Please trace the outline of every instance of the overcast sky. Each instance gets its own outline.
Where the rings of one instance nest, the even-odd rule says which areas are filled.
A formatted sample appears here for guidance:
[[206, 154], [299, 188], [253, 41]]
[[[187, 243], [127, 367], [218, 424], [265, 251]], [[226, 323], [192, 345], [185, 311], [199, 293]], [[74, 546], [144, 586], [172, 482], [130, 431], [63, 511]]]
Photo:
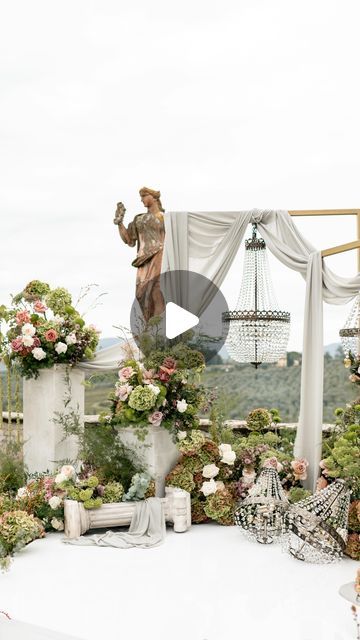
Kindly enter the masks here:
[[[67, 286], [75, 295], [86, 283], [97, 283], [108, 296], [87, 318], [101, 328], [104, 336], [117, 335], [114, 325], [126, 324], [134, 294], [135, 270], [130, 264], [135, 252], [121, 243], [112, 221], [117, 200], [124, 201], [128, 220], [143, 210], [137, 190], [144, 185], [161, 190], [165, 210], [240, 210], [254, 207], [296, 209], [360, 207], [359, 176], [359, 0], [216, 0], [166, 1], [76, 0], [54, 3], [47, 0], [20, 0], [2, 4], [0, 26], [1, 119], [0, 172], [1, 249], [0, 254], [0, 304], [9, 302], [9, 294], [18, 292], [29, 279], [40, 278], [55, 286]], [[289, 348], [301, 349], [304, 284], [300, 276], [271, 259], [272, 274], [281, 307], [291, 312], [293, 321]], [[296, 221], [315, 246], [323, 248], [356, 239], [355, 218], [315, 219]], [[349, 308], [325, 306], [325, 343], [335, 342]], [[237, 301], [242, 265], [240, 255], [222, 288], [231, 308]], [[342, 275], [354, 275], [357, 256], [352, 252], [328, 260], [329, 266]]]

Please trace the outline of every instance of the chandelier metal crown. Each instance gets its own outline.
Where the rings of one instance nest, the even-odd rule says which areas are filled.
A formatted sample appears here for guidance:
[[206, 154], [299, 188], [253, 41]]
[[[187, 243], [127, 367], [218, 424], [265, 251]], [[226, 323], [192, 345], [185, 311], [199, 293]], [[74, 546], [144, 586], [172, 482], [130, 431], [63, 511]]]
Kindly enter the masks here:
[[252, 238], [245, 240], [245, 256], [242, 283], [235, 311], [224, 312], [222, 316], [224, 330], [228, 331], [226, 347], [231, 358], [238, 362], [247, 362], [253, 364], [256, 368], [262, 363], [273, 363], [285, 356], [290, 332], [290, 313], [280, 310], [273, 287], [270, 274], [265, 241], [257, 236], [257, 225], [253, 224]]

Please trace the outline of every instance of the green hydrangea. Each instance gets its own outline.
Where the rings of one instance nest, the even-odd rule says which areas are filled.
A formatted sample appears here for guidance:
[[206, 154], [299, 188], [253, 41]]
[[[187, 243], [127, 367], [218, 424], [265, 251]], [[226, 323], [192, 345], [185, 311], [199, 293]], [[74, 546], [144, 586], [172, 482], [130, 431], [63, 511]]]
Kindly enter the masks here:
[[47, 293], [46, 298], [46, 303], [51, 310], [56, 314], [61, 315], [65, 313], [68, 307], [72, 310], [71, 304], [72, 302], [71, 294], [66, 289], [62, 287], [57, 288], [52, 290]]
[[98, 486], [99, 482], [98, 478], [95, 476], [90, 476], [90, 477], [82, 481], [82, 485], [85, 487], [89, 487], [94, 488]]
[[26, 300], [31, 301], [38, 299], [42, 299], [45, 296], [50, 293], [50, 287], [47, 283], [37, 280], [33, 280], [28, 283], [20, 295], [22, 297]]
[[83, 489], [79, 491], [79, 500], [83, 502], [85, 502], [91, 499], [93, 495], [93, 490], [90, 486], [90, 488]]
[[178, 446], [180, 450], [183, 454], [193, 454], [193, 452], [199, 452], [205, 443], [206, 441], [206, 437], [203, 431], [193, 429], [187, 437], [179, 442]]
[[103, 503], [102, 498], [98, 497], [96, 498], [90, 498], [84, 501], [83, 504], [84, 508], [87, 509], [96, 509], [101, 507]]
[[196, 485], [193, 479], [193, 474], [189, 470], [185, 469], [181, 463], [173, 469], [167, 477], [167, 485], [168, 485], [180, 488], [190, 493], [192, 492]]
[[191, 519], [193, 524], [199, 524], [208, 521], [209, 519], [204, 510], [205, 501], [201, 500], [197, 498], [193, 498], [191, 501]]
[[5, 558], [34, 540], [44, 535], [44, 530], [40, 522], [24, 511], [18, 510], [8, 512], [4, 512], [0, 518], [0, 557]]
[[204, 509], [205, 514], [211, 519], [223, 525], [230, 525], [234, 524], [234, 519], [235, 501], [231, 493], [225, 489], [226, 490], [219, 491], [207, 497], [205, 502]]
[[307, 498], [311, 495], [311, 491], [304, 489], [300, 487], [292, 487], [289, 492], [288, 497], [289, 501], [293, 504]]
[[147, 411], [154, 407], [156, 400], [156, 396], [154, 392], [149, 387], [149, 385], [137, 385], [130, 395], [128, 402], [129, 406], [135, 410], [140, 411]]
[[109, 483], [105, 486], [103, 495], [102, 497], [103, 503], [107, 503], [120, 502], [122, 498], [124, 493], [124, 489], [122, 484], [116, 481]]
[[257, 408], [249, 413], [246, 420], [248, 429], [255, 431], [261, 431], [265, 429], [271, 425], [272, 419], [272, 415], [267, 409], [261, 408]]

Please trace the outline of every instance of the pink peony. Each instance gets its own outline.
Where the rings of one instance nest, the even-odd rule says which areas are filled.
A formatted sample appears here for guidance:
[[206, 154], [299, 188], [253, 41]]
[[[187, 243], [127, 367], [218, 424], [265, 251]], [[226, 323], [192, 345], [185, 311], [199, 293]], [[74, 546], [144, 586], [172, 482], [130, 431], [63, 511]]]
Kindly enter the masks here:
[[283, 465], [279, 462], [275, 456], [271, 456], [273, 457], [268, 458], [264, 461], [263, 466], [265, 468], [275, 468], [279, 473], [283, 469]]
[[133, 388], [130, 384], [125, 384], [118, 386], [116, 389], [115, 394], [119, 399], [119, 400], [123, 402], [124, 401], [128, 398]]
[[17, 352], [21, 351], [21, 350], [23, 346], [22, 337], [17, 337], [11, 341], [11, 347], [13, 351]]
[[144, 369], [142, 373], [143, 379], [143, 383], [146, 384], [151, 384], [155, 378], [155, 370], [153, 369], [148, 370]]
[[129, 366], [128, 366], [121, 368], [118, 373], [120, 381], [122, 382], [126, 382], [127, 381], [131, 378], [134, 373], [134, 371], [133, 367]]
[[54, 342], [56, 341], [58, 337], [58, 333], [57, 332], [55, 329], [50, 329], [46, 331], [44, 335], [46, 340], [49, 342]]
[[155, 411], [148, 417], [148, 421], [154, 426], [160, 426], [163, 417], [163, 413], [159, 411]]
[[16, 314], [16, 322], [17, 324], [28, 323], [30, 322], [30, 315], [28, 311], [24, 310], [22, 311], [18, 311]]
[[37, 313], [46, 313], [44, 312], [48, 309], [47, 308], [44, 303], [40, 300], [36, 300], [34, 304], [34, 311]]
[[293, 470], [295, 480], [305, 480], [307, 477], [307, 468], [309, 465], [308, 461], [304, 458], [300, 458], [302, 459], [296, 459], [291, 462], [291, 466]]

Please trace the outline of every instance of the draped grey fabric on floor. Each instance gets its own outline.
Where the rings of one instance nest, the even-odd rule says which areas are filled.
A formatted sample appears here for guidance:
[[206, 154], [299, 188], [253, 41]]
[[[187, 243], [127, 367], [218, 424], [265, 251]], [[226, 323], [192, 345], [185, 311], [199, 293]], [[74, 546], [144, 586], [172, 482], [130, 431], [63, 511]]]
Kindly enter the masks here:
[[163, 504], [160, 498], [150, 498], [135, 503], [135, 509], [128, 532], [116, 532], [109, 530], [102, 534], [85, 535], [78, 538], [72, 539], [64, 538], [62, 542], [70, 544], [88, 546], [106, 546], [126, 549], [134, 547], [143, 548], [150, 548], [159, 545], [164, 541], [166, 532], [165, 519], [163, 508]]
[[[255, 222], [270, 251], [286, 266], [301, 273], [306, 281], [300, 412], [295, 449], [296, 455], [306, 457], [310, 464], [307, 485], [314, 490], [318, 475], [321, 456], [323, 409], [323, 334], [322, 301], [332, 304], [346, 304], [360, 291], [360, 274], [348, 279], [337, 276], [322, 262], [321, 254], [301, 234], [287, 211], [279, 210], [254, 210], [249, 211], [221, 212], [170, 212], [165, 215], [165, 243], [162, 270], [190, 270], [201, 274], [220, 287], [233, 262], [248, 225]], [[199, 300], [198, 316], [210, 304], [211, 290]]]

